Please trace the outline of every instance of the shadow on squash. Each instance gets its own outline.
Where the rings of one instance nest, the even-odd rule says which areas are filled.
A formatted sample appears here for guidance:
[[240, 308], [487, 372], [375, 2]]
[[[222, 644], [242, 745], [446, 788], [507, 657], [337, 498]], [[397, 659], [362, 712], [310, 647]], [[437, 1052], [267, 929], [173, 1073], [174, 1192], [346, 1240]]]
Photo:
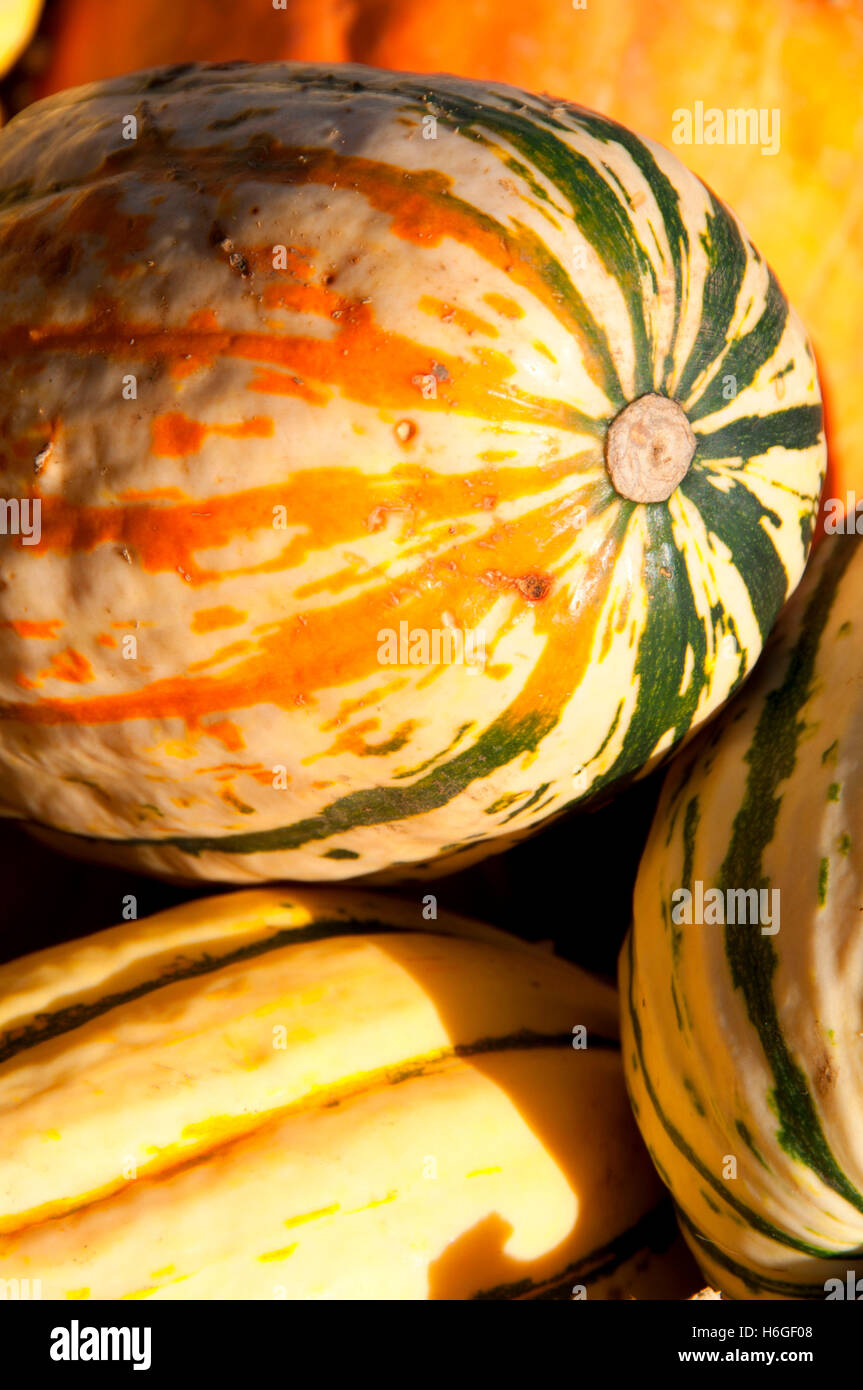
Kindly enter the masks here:
[[[582, 1285], [586, 1298], [684, 1299], [701, 1287], [703, 1279], [677, 1231], [673, 1213], [638, 1134], [624, 1088], [618, 1048], [597, 1039], [581, 1051], [568, 1046], [527, 1047], [514, 1036], [511, 1046], [470, 1056], [469, 1064], [505, 1095], [577, 1197], [577, 1216], [564, 1241], [530, 1260], [516, 1259], [506, 1250], [514, 1230], [494, 1211], [446, 1248], [429, 1269], [430, 1300], [548, 1298], [571, 1299], [573, 1286]], [[426, 980], [414, 957], [408, 961], [398, 936], [380, 940], [379, 947], [413, 978], [433, 1004], [450, 1038], [474, 1037], [476, 1033], [475, 979]], [[560, 1106], [562, 1093], [572, 1096], [571, 1106]], [[585, 1069], [574, 1086], [573, 1069]]]

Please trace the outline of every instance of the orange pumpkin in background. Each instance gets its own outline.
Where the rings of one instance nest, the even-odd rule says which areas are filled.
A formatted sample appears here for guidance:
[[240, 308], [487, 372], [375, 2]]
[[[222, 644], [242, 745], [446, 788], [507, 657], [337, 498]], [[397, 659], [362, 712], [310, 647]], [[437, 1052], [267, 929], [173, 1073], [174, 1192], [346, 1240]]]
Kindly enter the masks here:
[[[286, 0], [280, 9], [270, 0], [186, 0], [182, 7], [165, 0], [139, 0], [119, 7], [114, 0], [53, 0], [46, 17], [43, 71], [18, 87], [17, 100], [32, 100], [69, 86], [167, 62], [283, 59], [358, 62], [398, 69], [453, 73], [550, 92], [602, 111], [673, 149], [734, 208], [778, 275], [814, 339], [825, 389], [832, 461], [824, 496], [863, 495], [863, 333], [863, 187], [858, 176], [863, 156], [863, 6], [856, 0], [774, 0], [769, 5], [730, 0], [713, 5], [673, 0], [585, 0], [537, 0], [529, 7], [491, 0]], [[779, 113], [779, 152], [762, 154], [760, 144], [675, 144], [676, 113], [695, 110], [696, 102], [723, 112], [748, 108]]]

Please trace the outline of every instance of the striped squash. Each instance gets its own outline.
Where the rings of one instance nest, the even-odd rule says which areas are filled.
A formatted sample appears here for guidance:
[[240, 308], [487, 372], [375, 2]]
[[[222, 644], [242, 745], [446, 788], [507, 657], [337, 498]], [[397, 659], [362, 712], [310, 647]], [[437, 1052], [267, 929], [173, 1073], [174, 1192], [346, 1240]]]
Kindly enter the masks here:
[[[226, 7], [224, 0], [137, 0], [120, 8], [114, 0], [52, 0], [46, 58], [36, 72], [18, 75], [10, 99], [20, 105], [66, 88], [167, 62], [288, 59], [361, 62], [385, 68], [453, 73], [572, 97], [665, 144], [679, 138], [680, 113], [702, 111], [709, 130], [695, 131], [682, 156], [709, 186], [722, 191], [778, 274], [810, 331], [817, 351], [829, 418], [829, 494], [845, 503], [847, 489], [863, 497], [863, 404], [857, 387], [863, 371], [860, 298], [855, 287], [863, 282], [863, 201], [856, 193], [863, 151], [860, 93], [863, 83], [863, 7], [858, 0], [719, 0], [609, 0], [577, 6], [570, 0], [428, 0], [278, 0], [248, 0]], [[764, 158], [765, 140], [724, 128], [725, 140], [712, 142], [711, 111], [729, 120], [768, 120], [781, 148]]]
[[650, 765], [714, 711], [742, 681], [805, 561], [824, 465], [820, 396], [810, 348], [774, 277], [731, 213], [667, 152], [596, 114], [508, 88], [349, 67], [231, 66], [156, 70], [67, 93], [27, 109], [0, 135], [0, 436], [6, 493], [41, 503], [41, 534], [5, 536], [0, 607], [0, 810], [33, 821], [63, 846], [182, 879], [328, 879], [463, 862]]
[[[634, 1126], [622, 1082], [615, 990], [548, 953], [466, 919], [447, 916], [423, 923], [420, 906], [329, 890], [258, 890], [201, 900], [0, 967], [0, 1279], [53, 1299], [568, 1298], [577, 1285], [588, 1298], [686, 1297], [698, 1278], [683, 1245], [674, 1247], [674, 1221]], [[586, 1028], [586, 1047], [573, 1047], [573, 1029]]]
[[[798, 1299], [841, 1298], [863, 1273], [863, 917], [863, 839], [860, 834], [863, 721], [859, 692], [863, 684], [863, 550], [857, 537], [826, 539], [751, 682], [722, 720], [675, 763], [668, 776], [637, 880], [632, 933], [621, 955], [623, 1034], [628, 1083], [643, 1136], [682, 1213], [685, 1231], [709, 1282], [733, 1298]], [[692, 923], [686, 921], [682, 889], [692, 894]], [[734, 890], [758, 890], [746, 902]]]

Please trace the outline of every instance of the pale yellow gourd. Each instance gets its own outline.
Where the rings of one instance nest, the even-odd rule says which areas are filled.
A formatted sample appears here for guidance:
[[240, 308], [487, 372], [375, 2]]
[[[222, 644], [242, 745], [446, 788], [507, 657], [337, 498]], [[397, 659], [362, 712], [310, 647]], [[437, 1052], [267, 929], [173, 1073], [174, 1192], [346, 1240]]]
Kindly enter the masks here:
[[567, 963], [487, 927], [445, 914], [426, 922], [421, 906], [379, 897], [274, 889], [207, 899], [36, 954], [0, 968], [0, 1281], [39, 1280], [43, 1299], [419, 1299], [684, 1296], [694, 1288], [693, 1268], [674, 1241], [673, 1222], [631, 1116], [623, 1085], [615, 991]]

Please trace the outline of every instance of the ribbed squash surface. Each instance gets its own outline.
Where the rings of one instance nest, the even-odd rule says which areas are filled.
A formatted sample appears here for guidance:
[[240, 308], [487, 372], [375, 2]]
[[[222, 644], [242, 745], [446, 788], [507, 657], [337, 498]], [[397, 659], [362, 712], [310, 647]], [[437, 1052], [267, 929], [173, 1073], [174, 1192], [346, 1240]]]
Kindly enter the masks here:
[[[337, 878], [473, 854], [648, 766], [719, 706], [747, 672], [805, 561], [824, 465], [819, 389], [807, 339], [774, 278], [732, 214], [667, 152], [597, 114], [509, 89], [451, 79], [294, 65], [163, 70], [91, 86], [30, 107], [0, 135], [0, 434], [6, 495], [41, 500], [41, 538], [0, 537], [0, 778], [3, 810], [151, 871], [193, 878]], [[696, 436], [693, 464], [667, 502], [633, 503], [613, 490], [603, 457], [609, 425], [627, 404], [651, 393], [677, 400]], [[382, 635], [457, 632], [484, 642], [483, 662], [417, 665], [403, 653], [382, 662]]]
[[[419, 907], [380, 898], [272, 889], [207, 899], [0, 967], [0, 1280], [40, 1280], [43, 1298], [72, 1299], [570, 1297], [577, 1284], [588, 1298], [680, 1296], [691, 1291], [689, 1259], [658, 1254], [673, 1242], [673, 1223], [632, 1120], [623, 1084], [614, 990], [568, 964], [492, 929], [451, 916], [423, 924]], [[573, 1028], [586, 1028], [587, 1047], [573, 1047]]]
[[[720, 722], [675, 763], [667, 780], [636, 884], [633, 932], [621, 955], [624, 1052], [630, 1089], [643, 1135], [683, 1214], [685, 1231], [710, 1283], [734, 1297], [796, 1299], [847, 1298], [848, 1274], [863, 1276], [863, 838], [861, 834], [863, 720], [861, 618], [863, 551], [856, 536], [825, 540], [754, 677]], [[672, 895], [680, 889], [724, 895], [702, 909], [703, 925], [674, 917]], [[736, 889], [758, 892], [757, 922], [734, 902], [732, 926], [728, 893]]]

